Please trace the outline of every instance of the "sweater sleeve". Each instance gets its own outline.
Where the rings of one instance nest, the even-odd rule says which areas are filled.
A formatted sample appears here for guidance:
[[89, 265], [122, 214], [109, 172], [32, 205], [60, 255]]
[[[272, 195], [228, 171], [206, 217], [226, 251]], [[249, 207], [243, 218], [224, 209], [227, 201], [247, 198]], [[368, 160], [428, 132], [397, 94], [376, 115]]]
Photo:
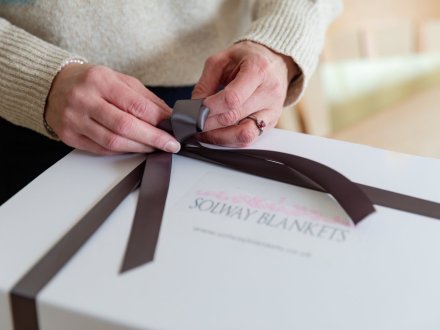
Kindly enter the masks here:
[[46, 100], [52, 81], [63, 64], [72, 59], [83, 59], [44, 41], [9, 23], [0, 17], [0, 116], [17, 125], [29, 128], [51, 138], [44, 125], [44, 112]]
[[289, 87], [285, 104], [289, 104], [297, 102], [303, 92], [308, 80], [316, 68], [319, 58], [320, 53], [324, 43], [325, 35], [328, 26], [341, 10], [342, 4], [340, 0], [260, 0], [256, 2], [255, 14], [255, 18], [248, 32], [237, 41], [248, 40], [253, 41], [264, 45], [281, 54], [292, 57], [294, 61], [302, 71], [302, 75], [296, 79], [292, 81]]

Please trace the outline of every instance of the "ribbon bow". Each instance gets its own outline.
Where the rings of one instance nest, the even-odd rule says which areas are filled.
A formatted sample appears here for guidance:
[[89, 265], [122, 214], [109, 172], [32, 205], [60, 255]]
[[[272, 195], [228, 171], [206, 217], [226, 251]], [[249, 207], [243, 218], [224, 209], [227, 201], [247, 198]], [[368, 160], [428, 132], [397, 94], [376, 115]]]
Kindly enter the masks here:
[[[213, 163], [251, 174], [328, 193], [334, 197], [352, 220], [356, 224], [375, 210], [369, 198], [357, 185], [336, 171], [320, 163], [298, 156], [274, 151], [245, 149], [237, 150], [213, 149], [205, 147], [195, 140], [193, 135], [202, 130], [209, 111], [203, 104], [203, 100], [181, 100], [176, 102], [171, 119], [161, 123], [160, 127], [173, 134], [182, 145], [180, 155]], [[151, 154], [147, 158], [134, 220], [121, 271], [124, 272], [149, 262], [153, 260], [157, 242], [167, 194], [170, 177], [172, 157], [169, 153], [159, 152]]]

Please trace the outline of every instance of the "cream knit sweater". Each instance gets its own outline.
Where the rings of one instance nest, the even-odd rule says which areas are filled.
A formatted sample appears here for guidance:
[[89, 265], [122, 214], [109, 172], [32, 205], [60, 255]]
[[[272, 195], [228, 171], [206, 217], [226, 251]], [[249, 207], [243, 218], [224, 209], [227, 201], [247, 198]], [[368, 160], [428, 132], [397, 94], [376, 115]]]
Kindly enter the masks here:
[[49, 136], [43, 124], [45, 102], [53, 79], [65, 61], [75, 58], [83, 58], [92, 63], [104, 65], [137, 78], [147, 85], [156, 86], [178, 86], [194, 84], [199, 79], [206, 57], [240, 40], [251, 40], [265, 45], [278, 52], [292, 57], [302, 70], [304, 78], [289, 89], [289, 97], [293, 102], [298, 98], [316, 65], [327, 27], [340, 9], [340, 0], [132, 0], [128, 1], [116, 0], [9, 0], [0, 2], [0, 115], [7, 120]]

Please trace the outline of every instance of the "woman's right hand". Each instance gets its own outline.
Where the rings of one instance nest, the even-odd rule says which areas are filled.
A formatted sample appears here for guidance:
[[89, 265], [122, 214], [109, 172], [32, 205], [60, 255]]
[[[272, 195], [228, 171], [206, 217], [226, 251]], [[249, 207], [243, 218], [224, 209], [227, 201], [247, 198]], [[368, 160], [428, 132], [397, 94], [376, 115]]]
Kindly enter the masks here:
[[45, 118], [48, 124], [64, 143], [72, 147], [100, 154], [110, 154], [130, 152], [146, 153], [158, 149], [170, 152], [179, 152], [180, 145], [173, 136], [156, 127], [161, 120], [168, 118], [171, 114], [171, 109], [160, 99], [150, 91], [144, 87], [142, 83], [136, 79], [102, 66], [75, 63], [67, 65], [58, 73], [53, 82], [47, 100], [45, 112]]

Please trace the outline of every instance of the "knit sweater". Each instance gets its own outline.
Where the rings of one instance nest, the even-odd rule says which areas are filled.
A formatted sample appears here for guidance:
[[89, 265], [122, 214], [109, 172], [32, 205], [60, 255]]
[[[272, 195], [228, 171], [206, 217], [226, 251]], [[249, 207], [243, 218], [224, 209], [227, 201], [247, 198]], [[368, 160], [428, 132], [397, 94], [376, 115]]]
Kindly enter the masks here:
[[289, 87], [288, 96], [289, 102], [296, 102], [316, 66], [327, 27], [340, 9], [340, 0], [185, 0], [133, 0], [129, 1], [109, 0], [68, 0], [9, 0], [0, 2], [0, 115], [11, 123], [29, 128], [50, 137], [44, 126], [43, 118], [46, 99], [55, 76], [66, 61], [77, 58], [84, 59], [91, 63], [103, 65], [137, 78], [147, 86], [182, 86], [196, 83], [201, 74], [206, 58], [237, 41], [250, 40], [264, 45], [279, 53], [292, 57], [302, 71], [303, 76]]

